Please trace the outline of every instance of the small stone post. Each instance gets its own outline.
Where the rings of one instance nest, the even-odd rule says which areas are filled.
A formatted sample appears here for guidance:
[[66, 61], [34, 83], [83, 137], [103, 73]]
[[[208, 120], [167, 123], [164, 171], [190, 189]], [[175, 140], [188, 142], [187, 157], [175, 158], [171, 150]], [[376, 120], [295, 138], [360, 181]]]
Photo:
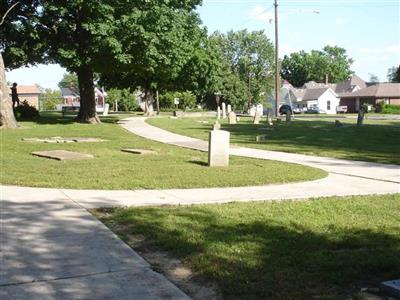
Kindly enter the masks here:
[[291, 121], [292, 116], [290, 112], [287, 112], [286, 115], [286, 123], [290, 123]]
[[365, 110], [364, 112], [364, 108], [365, 107], [361, 106], [358, 113], [357, 124], [357, 126], [359, 126], [363, 125]]
[[222, 107], [222, 118], [225, 119], [226, 117], [226, 105], [223, 101], [221, 105]]
[[225, 167], [229, 166], [229, 146], [230, 134], [228, 131], [218, 130], [214, 130], [209, 132], [209, 137], [208, 160], [208, 166], [213, 167]]
[[231, 111], [230, 113], [229, 111], [228, 118], [229, 124], [236, 124], [237, 122], [237, 118], [235, 112]]
[[229, 114], [232, 110], [231, 106], [229, 103], [227, 106], [227, 113], [229, 117]]
[[219, 106], [217, 108], [217, 118], [218, 120], [221, 119], [221, 110]]
[[253, 121], [253, 124], [259, 124], [260, 120], [260, 115], [258, 111], [256, 111]]

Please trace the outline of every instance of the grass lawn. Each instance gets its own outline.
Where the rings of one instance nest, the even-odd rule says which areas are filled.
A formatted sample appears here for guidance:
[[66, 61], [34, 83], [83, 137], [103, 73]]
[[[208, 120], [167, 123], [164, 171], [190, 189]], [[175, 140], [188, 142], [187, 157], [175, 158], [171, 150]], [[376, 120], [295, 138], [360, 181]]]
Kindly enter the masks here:
[[[254, 125], [250, 118], [242, 118], [239, 124], [231, 125], [227, 124], [227, 120], [221, 121], [223, 130], [231, 131], [231, 142], [236, 145], [271, 150], [341, 158], [345, 159], [400, 164], [400, 121], [365, 120], [365, 125], [359, 127], [355, 125], [356, 119], [341, 119], [345, 126], [337, 128], [333, 125], [335, 119], [327, 119], [307, 120], [297, 119], [287, 125], [284, 121], [280, 124], [274, 124], [273, 130], [261, 130], [267, 127], [264, 117], [262, 124]], [[208, 140], [208, 132], [216, 118], [181, 118], [177, 119], [165, 118], [152, 118], [147, 120], [148, 123], [176, 133]], [[256, 135], [267, 135], [267, 140], [262, 142], [256, 142]], [[209, 124], [199, 123], [205, 119]]]
[[352, 295], [364, 287], [378, 286], [381, 281], [397, 278], [400, 272], [400, 194], [382, 196], [336, 197], [299, 202], [271, 202], [233, 203], [221, 205], [202, 205], [186, 207], [119, 208], [93, 211], [98, 218], [130, 245], [130, 239], [144, 235], [144, 241], [138, 248], [138, 252], [142, 248], [165, 251], [180, 259], [197, 274], [218, 284], [225, 299], [348, 299], [345, 295]]
[[[87, 189], [136, 189], [214, 187], [255, 185], [311, 180], [326, 176], [326, 171], [294, 164], [290, 164], [273, 161], [232, 157], [229, 168], [210, 168], [206, 166], [207, 160], [207, 153], [177, 147], [163, 144], [144, 139], [128, 132], [115, 123], [119, 117], [110, 116], [103, 119], [103, 123], [98, 125], [77, 124], [72, 122], [72, 117], [61, 118], [60, 114], [53, 113], [41, 118], [36, 122], [19, 122], [22, 127], [14, 130], [1, 130], [1, 170], [0, 183], [27, 186]], [[35, 151], [60, 149], [93, 154], [96, 158], [80, 161], [58, 161], [32, 156], [31, 152]], [[108, 140], [101, 143], [79, 143], [57, 144], [23, 142], [21, 138], [38, 137], [54, 137], [52, 136], [73, 137], [94, 137]], [[121, 152], [120, 148], [135, 148], [152, 149], [158, 151], [157, 155], [143, 156]]]

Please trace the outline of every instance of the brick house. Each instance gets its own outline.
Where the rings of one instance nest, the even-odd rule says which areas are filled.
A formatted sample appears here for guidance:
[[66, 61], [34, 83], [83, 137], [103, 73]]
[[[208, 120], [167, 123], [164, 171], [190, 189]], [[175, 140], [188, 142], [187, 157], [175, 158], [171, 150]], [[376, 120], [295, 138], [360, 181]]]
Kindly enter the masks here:
[[[38, 86], [36, 85], [18, 85], [17, 88], [17, 92], [20, 102], [21, 105], [23, 101], [27, 101], [30, 105], [35, 107], [39, 110], [39, 99], [41, 92]], [[10, 90], [10, 99], [11, 97], [11, 88]]]

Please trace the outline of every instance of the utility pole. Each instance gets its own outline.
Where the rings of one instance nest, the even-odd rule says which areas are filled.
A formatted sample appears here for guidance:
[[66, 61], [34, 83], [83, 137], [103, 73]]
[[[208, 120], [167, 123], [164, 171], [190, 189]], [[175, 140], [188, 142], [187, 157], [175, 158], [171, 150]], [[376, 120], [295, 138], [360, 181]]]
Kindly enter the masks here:
[[277, 117], [278, 115], [278, 108], [279, 102], [278, 104], [279, 94], [279, 60], [278, 53], [279, 55], [278, 46], [278, 7], [277, 0], [274, 1], [275, 13], [275, 102], [275, 113]]

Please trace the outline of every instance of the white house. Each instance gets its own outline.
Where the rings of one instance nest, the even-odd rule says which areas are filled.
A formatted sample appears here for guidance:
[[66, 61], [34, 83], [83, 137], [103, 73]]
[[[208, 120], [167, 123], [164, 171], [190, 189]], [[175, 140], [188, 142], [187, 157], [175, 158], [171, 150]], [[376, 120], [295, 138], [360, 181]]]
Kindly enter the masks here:
[[337, 94], [329, 87], [323, 87], [319, 88], [313, 88], [305, 89], [303, 95], [298, 94], [297, 103], [297, 107], [302, 108], [306, 108], [310, 111], [314, 111], [320, 113], [332, 114], [336, 114], [336, 108], [339, 104], [340, 99], [339, 99]]

